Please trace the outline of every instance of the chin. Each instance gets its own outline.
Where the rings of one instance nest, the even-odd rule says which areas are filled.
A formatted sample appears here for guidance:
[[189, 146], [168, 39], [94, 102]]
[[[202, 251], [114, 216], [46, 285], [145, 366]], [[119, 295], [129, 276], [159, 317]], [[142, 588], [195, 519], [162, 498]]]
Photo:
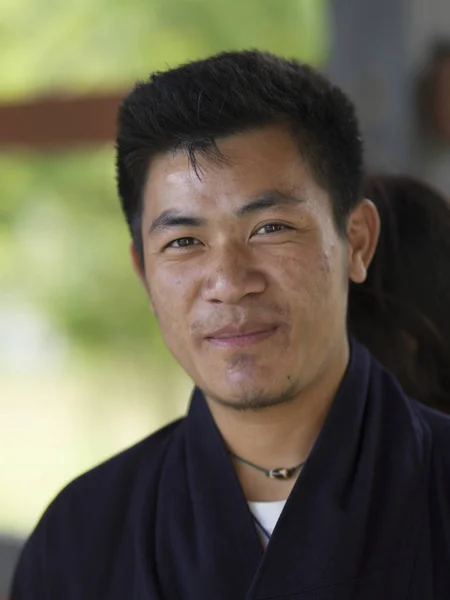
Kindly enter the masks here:
[[254, 411], [266, 409], [275, 406], [292, 401], [296, 395], [296, 390], [294, 385], [284, 386], [276, 386], [272, 380], [271, 385], [264, 386], [260, 380], [253, 383], [247, 379], [240, 382], [233, 382], [233, 384], [224, 385], [221, 389], [217, 388], [205, 391], [208, 397], [222, 405], [241, 411], [250, 410]]

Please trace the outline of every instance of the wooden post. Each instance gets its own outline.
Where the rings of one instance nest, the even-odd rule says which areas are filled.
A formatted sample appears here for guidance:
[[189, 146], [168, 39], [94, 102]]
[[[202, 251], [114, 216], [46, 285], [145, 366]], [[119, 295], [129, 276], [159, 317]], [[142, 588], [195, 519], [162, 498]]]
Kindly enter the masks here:
[[332, 0], [332, 26], [333, 36], [329, 63], [327, 69], [328, 74], [334, 82], [347, 92], [357, 107], [366, 148], [366, 163], [368, 168], [392, 171], [409, 171], [414, 161], [413, 150], [415, 90], [409, 54], [408, 0]]

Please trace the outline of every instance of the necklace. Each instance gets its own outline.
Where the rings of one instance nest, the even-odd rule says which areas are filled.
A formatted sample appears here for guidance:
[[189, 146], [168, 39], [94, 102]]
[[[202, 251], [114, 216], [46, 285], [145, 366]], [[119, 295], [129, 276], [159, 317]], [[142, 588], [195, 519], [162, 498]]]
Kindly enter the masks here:
[[233, 458], [248, 465], [249, 466], [262, 472], [269, 478], [283, 480], [290, 479], [298, 469], [302, 467], [306, 462], [306, 460], [293, 467], [286, 467], [271, 469], [266, 469], [251, 462], [229, 451], [229, 455]]

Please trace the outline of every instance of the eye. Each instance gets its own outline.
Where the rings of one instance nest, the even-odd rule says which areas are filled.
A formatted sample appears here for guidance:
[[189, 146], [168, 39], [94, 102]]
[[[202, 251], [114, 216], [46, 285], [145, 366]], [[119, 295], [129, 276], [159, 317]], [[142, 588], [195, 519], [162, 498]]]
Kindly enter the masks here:
[[182, 237], [184, 238], [179, 238], [167, 244], [166, 248], [173, 248], [177, 249], [186, 248], [196, 245], [200, 244], [200, 241], [195, 238], [191, 237]]
[[292, 228], [286, 225], [279, 223], [268, 223], [263, 226], [255, 232], [255, 235], [270, 234], [279, 232], [284, 230], [288, 230], [292, 229]]

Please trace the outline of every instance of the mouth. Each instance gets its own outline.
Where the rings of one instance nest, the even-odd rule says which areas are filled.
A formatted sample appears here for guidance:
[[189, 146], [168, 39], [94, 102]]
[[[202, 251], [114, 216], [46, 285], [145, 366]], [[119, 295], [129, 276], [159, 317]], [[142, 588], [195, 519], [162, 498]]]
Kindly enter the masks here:
[[224, 329], [210, 335], [205, 338], [209, 343], [215, 346], [226, 349], [232, 349], [248, 347], [259, 343], [275, 335], [279, 328], [278, 326], [263, 326], [260, 328], [253, 328], [248, 331], [239, 331], [239, 329]]

